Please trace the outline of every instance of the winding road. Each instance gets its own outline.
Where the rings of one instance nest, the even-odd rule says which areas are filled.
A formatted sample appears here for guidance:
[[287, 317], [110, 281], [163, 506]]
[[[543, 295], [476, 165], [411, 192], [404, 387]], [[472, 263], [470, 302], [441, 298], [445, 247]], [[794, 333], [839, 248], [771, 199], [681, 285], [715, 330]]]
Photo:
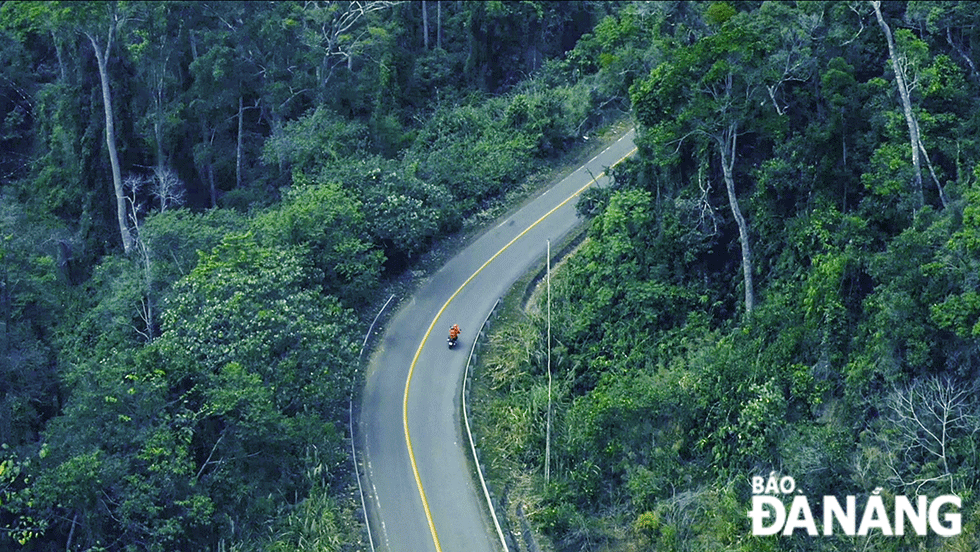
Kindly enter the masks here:
[[[590, 161], [484, 233], [427, 279], [391, 318], [369, 364], [357, 422], [356, 440], [372, 540], [377, 550], [392, 552], [489, 552], [503, 549], [468, 459], [468, 442], [462, 430], [459, 401], [464, 366], [473, 335], [498, 299], [519, 278], [544, 258], [547, 240], [558, 241], [580, 223], [575, 211], [575, 197], [595, 182], [605, 182], [604, 170], [635, 152], [632, 129]], [[453, 322], [461, 326], [460, 344], [453, 350], [446, 348], [446, 335]]]

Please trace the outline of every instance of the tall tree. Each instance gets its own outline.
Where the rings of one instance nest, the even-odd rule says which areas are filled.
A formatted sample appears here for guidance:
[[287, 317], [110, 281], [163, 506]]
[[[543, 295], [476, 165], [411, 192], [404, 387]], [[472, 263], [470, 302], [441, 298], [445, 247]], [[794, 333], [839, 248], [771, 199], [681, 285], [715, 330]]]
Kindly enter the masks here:
[[916, 211], [924, 205], [922, 185], [922, 177], [920, 155], [921, 139], [919, 133], [919, 127], [914, 114], [910, 98], [909, 86], [907, 82], [905, 71], [896, 49], [895, 42], [890, 27], [885, 21], [881, 13], [879, 0], [870, 1], [878, 22], [886, 38], [890, 62], [895, 75], [896, 85], [902, 106], [903, 113], [907, 124], [911, 146], [913, 173], [913, 188], [912, 192], [914, 200], [913, 204]]
[[[103, 5], [76, 5], [75, 9], [90, 11], [91, 24], [81, 30], [88, 39], [96, 55], [105, 115], [105, 127], [106, 143], [111, 167], [113, 187], [115, 195], [117, 220], [125, 253], [130, 253], [134, 246], [134, 239], [127, 222], [126, 200], [116, 142], [115, 127], [115, 117], [113, 112], [112, 95], [108, 70], [108, 65], [118, 28], [124, 19], [115, 2], [110, 2]], [[105, 37], [98, 36], [101, 32]]]
[[[244, 124], [238, 124], [244, 113], [244, 94], [250, 80], [254, 80], [254, 65], [248, 54], [256, 49], [248, 34], [248, 24], [258, 17], [251, 3], [235, 2], [208, 3], [201, 13], [201, 24], [189, 33], [192, 61], [189, 67], [192, 83], [187, 93], [189, 114], [199, 124], [200, 140], [194, 147], [194, 157], [201, 177], [208, 192], [211, 208], [217, 207], [221, 182], [239, 178], [242, 147], [239, 143]], [[236, 155], [221, 155], [221, 151], [235, 150]]]
[[969, 3], [950, 1], [929, 1], [913, 0], [907, 3], [906, 15], [909, 20], [920, 25], [924, 32], [940, 35], [952, 51], [956, 54], [956, 58], [964, 64], [974, 81], [980, 83], [980, 72], [972, 59], [973, 51], [972, 45], [976, 45], [980, 28], [980, 21], [977, 20], [975, 6]]
[[[200, 177], [208, 188], [210, 204], [212, 208], [217, 207], [217, 189], [213, 156], [212, 152], [216, 130], [208, 124], [209, 119], [204, 112], [205, 108], [200, 105], [205, 101], [198, 93], [190, 96], [198, 101], [191, 101], [192, 105], [197, 104], [195, 111], [197, 111], [200, 125], [201, 141], [195, 149], [194, 157]], [[195, 32], [191, 30], [188, 34], [192, 56], [192, 64], [190, 68], [193, 73], [196, 64], [203, 63], [199, 54], [198, 41]], [[196, 86], [201, 80], [195, 80]], [[208, 74], [202, 70], [202, 74]]]
[[[5, 21], [29, 32], [51, 38], [57, 58], [60, 78], [57, 85], [71, 87], [74, 83], [67, 66], [74, 62], [81, 73], [88, 69], [77, 59], [72, 60], [68, 57], [70, 37], [80, 37], [93, 48], [96, 58], [104, 112], [106, 149], [109, 157], [114, 195], [116, 220], [124, 249], [128, 253], [133, 247], [133, 237], [127, 225], [126, 204], [115, 128], [116, 118], [114, 113], [109, 65], [113, 55], [117, 32], [127, 17], [115, 2], [103, 3], [63, 2], [24, 2], [4, 4], [3, 8]], [[66, 145], [63, 138], [64, 130], [55, 122], [52, 129], [55, 134], [62, 135], [52, 139]], [[54, 91], [64, 95], [70, 88]], [[45, 167], [41, 170], [55, 171], [54, 167]], [[78, 159], [68, 159], [63, 162], [78, 162]]]
[[748, 225], [738, 201], [736, 186], [739, 136], [745, 134], [754, 121], [759, 121], [767, 113], [759, 107], [770, 102], [762, 73], [763, 50], [759, 39], [744, 26], [733, 24], [723, 26], [719, 32], [703, 37], [691, 46], [679, 46], [669, 60], [654, 69], [648, 79], [637, 83], [630, 90], [635, 111], [647, 137], [669, 155], [677, 155], [683, 142], [691, 137], [705, 139], [704, 145], [714, 150], [719, 160], [730, 209], [738, 230], [744, 291], [744, 305], [746, 313], [751, 313], [755, 305], [752, 251]]
[[314, 49], [320, 56], [320, 62], [317, 68], [317, 79], [322, 88], [330, 81], [337, 66], [344, 63], [351, 70], [354, 57], [361, 42], [369, 37], [369, 27], [364, 23], [370, 14], [391, 8], [402, 2], [385, 0], [374, 0], [361, 2], [345, 2], [333, 1], [308, 3], [301, 13], [306, 30], [304, 38], [308, 46]]
[[138, 121], [143, 139], [152, 150], [154, 173], [168, 172], [171, 158], [179, 147], [175, 138], [176, 130], [180, 123], [179, 114], [184, 107], [179, 94], [181, 66], [180, 62], [188, 47], [185, 37], [187, 28], [195, 22], [188, 17], [191, 11], [187, 6], [164, 2], [160, 3], [147, 2], [137, 4], [134, 18], [139, 20], [139, 25], [130, 25], [120, 39], [133, 63], [142, 94], [135, 94], [134, 102], [139, 102], [133, 111], [145, 113], [144, 117]]
[[895, 81], [902, 107], [903, 114], [907, 124], [911, 148], [913, 171], [913, 188], [914, 208], [919, 210], [924, 204], [921, 159], [924, 157], [937, 188], [942, 205], [946, 207], [948, 202], [942, 186], [935, 174], [923, 141], [921, 129], [912, 103], [911, 96], [912, 85], [906, 72], [906, 57], [899, 52], [891, 29], [882, 15], [880, 8], [880, 0], [870, 0], [878, 22], [886, 38], [891, 66], [895, 75]]
[[426, 0], [422, 0], [421, 4], [422, 10], [423, 34], [423, 41], [424, 49], [427, 50], [429, 49], [429, 31], [428, 12], [428, 8]]

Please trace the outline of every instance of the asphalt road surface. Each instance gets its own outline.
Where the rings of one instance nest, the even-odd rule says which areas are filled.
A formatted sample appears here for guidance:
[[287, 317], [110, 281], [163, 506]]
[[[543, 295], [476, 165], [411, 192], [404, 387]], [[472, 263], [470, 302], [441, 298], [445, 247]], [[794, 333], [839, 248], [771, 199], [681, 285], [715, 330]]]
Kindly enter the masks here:
[[[502, 550], [481, 489], [473, 479], [467, 441], [462, 429], [459, 400], [464, 366], [474, 335], [494, 304], [518, 278], [544, 259], [548, 239], [556, 243], [580, 222], [574, 209], [578, 194], [596, 181], [606, 184], [605, 170], [635, 151], [632, 129], [593, 159], [516, 212], [499, 221], [432, 275], [411, 298], [404, 299], [398, 312], [392, 316], [367, 370], [357, 429], [357, 443], [372, 538], [378, 552], [475, 552]], [[449, 329], [456, 322], [462, 331], [458, 345], [450, 351], [445, 340]]]

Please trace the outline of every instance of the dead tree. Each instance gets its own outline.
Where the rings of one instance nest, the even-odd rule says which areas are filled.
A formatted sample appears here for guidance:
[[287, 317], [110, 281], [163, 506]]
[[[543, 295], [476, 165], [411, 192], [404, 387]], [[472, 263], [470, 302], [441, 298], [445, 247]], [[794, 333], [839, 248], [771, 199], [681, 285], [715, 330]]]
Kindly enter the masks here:
[[[914, 489], [917, 494], [924, 485], [935, 482], [948, 482], [950, 493], [955, 493], [956, 489], [954, 474], [950, 462], [952, 453], [951, 446], [958, 439], [975, 434], [980, 428], [976, 405], [976, 386], [957, 385], [949, 377], [932, 377], [922, 380], [918, 380], [892, 393], [888, 400], [888, 419], [891, 426], [898, 431], [898, 439], [891, 444], [895, 460], [901, 459], [903, 465], [891, 467], [895, 479], [901, 486]], [[935, 465], [934, 473], [924, 473], [926, 469], [916, 469], [916, 465]]]

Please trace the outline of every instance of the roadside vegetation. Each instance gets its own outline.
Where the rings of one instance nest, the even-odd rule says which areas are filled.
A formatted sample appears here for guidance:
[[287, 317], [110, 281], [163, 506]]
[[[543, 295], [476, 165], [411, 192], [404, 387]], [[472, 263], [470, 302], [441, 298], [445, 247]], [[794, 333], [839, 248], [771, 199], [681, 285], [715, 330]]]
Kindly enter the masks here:
[[[980, 28], [973, 6], [952, 2], [665, 2], [633, 4], [599, 22], [565, 58], [574, 71], [613, 93], [627, 94], [638, 131], [638, 154], [613, 170], [614, 184], [584, 196], [578, 208], [591, 217], [586, 237], [551, 275], [550, 402], [546, 294], [523, 281], [506, 302], [477, 366], [473, 404], [483, 463], [520, 548], [563, 551], [970, 550], [980, 549], [980, 300], [980, 141], [980, 77], [975, 66]], [[858, 506], [880, 493], [890, 513], [896, 496], [960, 496], [962, 527], [958, 536], [891, 535], [834, 535], [751, 536], [751, 477], [791, 476], [815, 512], [822, 496], [856, 496]], [[522, 537], [525, 521], [535, 537]]]

